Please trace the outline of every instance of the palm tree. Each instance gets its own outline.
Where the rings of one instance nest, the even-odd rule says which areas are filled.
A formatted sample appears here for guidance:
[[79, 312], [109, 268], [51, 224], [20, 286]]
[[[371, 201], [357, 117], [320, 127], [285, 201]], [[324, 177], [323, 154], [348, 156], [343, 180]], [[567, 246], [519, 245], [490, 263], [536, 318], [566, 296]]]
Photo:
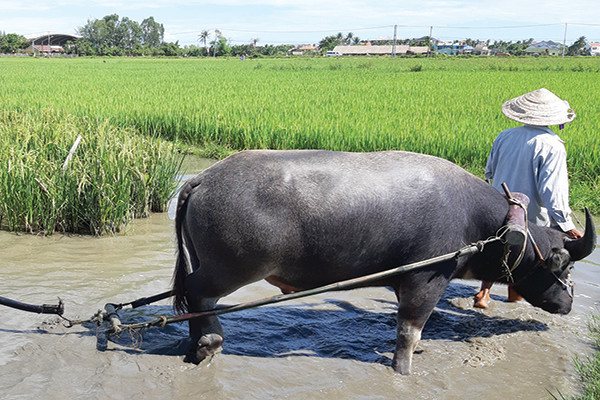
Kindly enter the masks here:
[[[199, 41], [202, 40], [204, 44], [205, 50], [206, 50], [207, 40], [210, 35], [209, 31], [207, 30], [203, 30], [198, 36]], [[208, 56], [208, 51], [206, 51], [207, 56]]]
[[253, 38], [251, 39], [252, 45], [252, 50], [253, 54], [256, 54], [256, 47], [257, 43], [259, 40], [259, 38]]
[[217, 47], [218, 47], [220, 42], [221, 42], [222, 34], [220, 30], [219, 29], [215, 29], [215, 38], [213, 42], [210, 43], [213, 44], [213, 57], [216, 57]]
[[349, 32], [344, 40], [344, 44], [347, 45], [351, 45], [353, 40], [354, 35], [353, 34], [352, 32]]

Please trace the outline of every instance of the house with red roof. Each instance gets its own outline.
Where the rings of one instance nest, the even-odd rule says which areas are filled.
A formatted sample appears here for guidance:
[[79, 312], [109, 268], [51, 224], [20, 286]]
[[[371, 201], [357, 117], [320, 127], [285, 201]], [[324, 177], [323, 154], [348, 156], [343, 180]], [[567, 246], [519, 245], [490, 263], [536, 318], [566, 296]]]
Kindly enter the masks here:
[[591, 56], [600, 56], [600, 43], [588, 43], [587, 45], [586, 43], [585, 49], [589, 51]]

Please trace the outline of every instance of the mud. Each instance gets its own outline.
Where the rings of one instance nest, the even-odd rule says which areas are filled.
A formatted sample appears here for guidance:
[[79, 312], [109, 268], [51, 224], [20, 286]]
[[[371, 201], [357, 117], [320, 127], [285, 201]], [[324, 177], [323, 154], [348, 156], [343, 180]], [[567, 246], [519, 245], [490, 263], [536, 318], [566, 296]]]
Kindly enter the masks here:
[[[586, 321], [591, 312], [600, 313], [600, 250], [575, 266], [576, 296], [572, 313], [566, 316], [554, 316], [524, 303], [505, 303], [506, 286], [494, 285], [490, 307], [484, 311], [472, 308], [472, 300], [479, 282], [455, 281], [449, 287], [424, 329], [423, 338], [414, 357], [413, 375], [407, 377], [395, 375], [390, 368], [395, 339], [395, 300], [392, 291], [372, 288], [327, 294], [222, 316], [226, 339], [222, 353], [197, 366], [183, 363], [187, 332], [186, 323], [148, 329], [142, 336], [125, 333], [109, 343], [107, 351], [98, 351], [95, 324], [66, 328], [57, 317], [31, 314], [0, 306], [0, 391], [4, 399], [43, 398], [131, 399], [136, 398], [259, 399], [284, 398], [337, 399], [342, 398], [365, 399], [409, 398], [416, 399], [464, 399], [549, 398], [549, 393], [571, 395], [578, 391], [578, 379], [573, 366], [574, 358], [589, 355], [592, 350], [587, 339]], [[58, 296], [65, 302], [66, 316], [88, 318], [107, 302], [125, 302], [169, 290], [175, 257], [173, 211], [135, 222], [125, 234], [100, 239], [58, 235], [48, 238], [0, 232], [0, 295], [31, 303], [56, 303]], [[221, 301], [230, 304], [278, 294], [278, 289], [262, 281], [244, 288]], [[138, 309], [121, 311], [123, 322], [138, 321], [173, 312], [168, 300]]]

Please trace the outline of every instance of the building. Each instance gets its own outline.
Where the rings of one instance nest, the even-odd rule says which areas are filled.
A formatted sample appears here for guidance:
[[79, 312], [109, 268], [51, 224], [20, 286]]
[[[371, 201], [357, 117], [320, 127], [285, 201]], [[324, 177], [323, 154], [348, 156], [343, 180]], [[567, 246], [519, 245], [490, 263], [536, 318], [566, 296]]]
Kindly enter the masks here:
[[525, 54], [529, 55], [538, 56], [543, 55], [552, 56], [556, 56], [562, 54], [562, 45], [558, 43], [551, 41], [543, 41], [539, 42], [533, 42], [529, 47], [524, 50]]
[[394, 50], [396, 55], [408, 55], [427, 54], [429, 50], [427, 46], [389, 45], [356, 45], [352, 46], [336, 46], [333, 51], [345, 56], [349, 55], [356, 56], [371, 56], [375, 55], [380, 56], [390, 56], [394, 54]]
[[475, 46], [473, 53], [475, 55], [481, 55], [488, 56], [492, 54], [491, 50], [488, 47], [487, 43], [482, 41], [479, 41]]
[[58, 54], [64, 52], [64, 45], [71, 40], [73, 42], [82, 37], [80, 36], [64, 34], [55, 34], [49, 33], [49, 34], [28, 39], [30, 44], [26, 52], [31, 53]]
[[[475, 47], [468, 45], [465, 40], [460, 40], [462, 41], [452, 42], [436, 41], [434, 45], [436, 53], [440, 54], [451, 55], [466, 54], [464, 55], [482, 54], [481, 52], [482, 50]], [[480, 44], [483, 43], [485, 42], [480, 42]], [[487, 46], [486, 49], [487, 52]]]
[[462, 49], [462, 54], [469, 55], [475, 54], [474, 53], [475, 48], [469, 45], [465, 45]]
[[303, 44], [305, 45], [301, 45], [289, 50], [288, 53], [289, 54], [296, 56], [311, 55], [316, 55], [320, 49], [316, 46]]
[[600, 43], [588, 43], [584, 48], [589, 52], [591, 56], [600, 56]]

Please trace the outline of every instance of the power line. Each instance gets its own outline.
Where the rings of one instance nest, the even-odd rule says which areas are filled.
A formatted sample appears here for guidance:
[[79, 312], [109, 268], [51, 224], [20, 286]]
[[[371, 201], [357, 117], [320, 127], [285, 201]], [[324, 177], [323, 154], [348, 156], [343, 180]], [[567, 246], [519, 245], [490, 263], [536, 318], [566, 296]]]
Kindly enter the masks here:
[[563, 23], [551, 23], [549, 24], [543, 24], [527, 25], [505, 26], [487, 26], [483, 27], [479, 26], [480, 27], [454, 26], [432, 26], [436, 29], [462, 29], [466, 30], [475, 29], [515, 29], [530, 28], [550, 26], [563, 26]]
[[582, 26], [589, 26], [600, 27], [600, 24], [595, 24], [579, 23], [568, 23], [569, 25]]
[[[355, 31], [370, 30], [389, 28], [393, 28], [393, 25], [383, 25], [385, 26], [368, 27], [348, 29], [334, 29], [312, 30], [260, 30], [242, 29], [220, 28], [216, 28], [221, 31], [252, 33], [267, 33], [290, 34], [315, 33], [336, 32], [342, 32], [346, 31], [351, 32]], [[201, 29], [196, 31], [193, 31], [170, 33], [170, 35], [190, 34], [195, 33], [200, 33]]]
[[[518, 29], [557, 26], [564, 26], [566, 23], [547, 23], [545, 24], [511, 25], [497, 26], [462, 26], [440, 25], [409, 25], [397, 24], [397, 28], [412, 28], [427, 29], [431, 27], [435, 29], [480, 30], [503, 29]], [[368, 30], [384, 29], [393, 28], [395, 25], [381, 25], [383, 26], [364, 27], [345, 29], [332, 29], [310, 30], [272, 30], [252, 29], [218, 28], [222, 31], [252, 33], [263, 33], [267, 34], [271, 33], [284, 34], [323, 33], [330, 32], [350, 32]], [[568, 23], [568, 25], [575, 26], [581, 26], [600, 27], [600, 24], [576, 23]], [[170, 33], [170, 35], [179, 35], [200, 33], [201, 29], [194, 31], [190, 31]]]
[[256, 30], [252, 30], [230, 29], [221, 29], [224, 31], [241, 32], [264, 33], [291, 33], [295, 34], [302, 33], [311, 33], [334, 32], [355, 31], [381, 29], [394, 27], [391, 25], [385, 25], [387, 26], [369, 27], [362, 28], [344, 29], [318, 30], [298, 31], [278, 31], [262, 30], [264, 31]]
[[[461, 39], [454, 35], [444, 35], [443, 32], [456, 31], [473, 31], [477, 30], [482, 31], [478, 36], [485, 36], [485, 31], [526, 29], [533, 30], [526, 33], [527, 36], [532, 37], [539, 36], [539, 32], [536, 32], [536, 28], [559, 27], [569, 25], [572, 27], [582, 26], [591, 27], [600, 27], [600, 24], [572, 23], [545, 23], [543, 24], [505, 25], [499, 26], [480, 26], [420, 25], [396, 24], [397, 28], [424, 30], [442, 33], [434, 36], [441, 36], [440, 39], [444, 40]], [[235, 33], [244, 33], [256, 35], [285, 35], [294, 34], [298, 35], [321, 34], [325, 35], [332, 32], [351, 32], [388, 29], [394, 29], [394, 25], [380, 25], [382, 26], [360, 27], [348, 29], [298, 30], [276, 30], [221, 28], [220, 31], [225, 33], [225, 35], [232, 34], [239, 37], [230, 38], [229, 41], [237, 43], [245, 43], [249, 41], [241, 38]], [[556, 38], [548, 39], [549, 32], [543, 33], [547, 40], [552, 40], [565, 43], [572, 43], [576, 39], [571, 39], [575, 34], [571, 29], [570, 37], [566, 38], [558, 39], [558, 32], [553, 33]], [[169, 33], [169, 36], [190, 35], [198, 35], [205, 29], [200, 29], [193, 31], [188, 31]], [[265, 39], [264, 42], [271, 44], [290, 44], [290, 41], [282, 37], [277, 40]], [[315, 42], [314, 38], [297, 38], [292, 41], [295, 43]], [[493, 35], [487, 40], [498, 40], [500, 35]], [[595, 42], [594, 38], [588, 37], [588, 41]]]

